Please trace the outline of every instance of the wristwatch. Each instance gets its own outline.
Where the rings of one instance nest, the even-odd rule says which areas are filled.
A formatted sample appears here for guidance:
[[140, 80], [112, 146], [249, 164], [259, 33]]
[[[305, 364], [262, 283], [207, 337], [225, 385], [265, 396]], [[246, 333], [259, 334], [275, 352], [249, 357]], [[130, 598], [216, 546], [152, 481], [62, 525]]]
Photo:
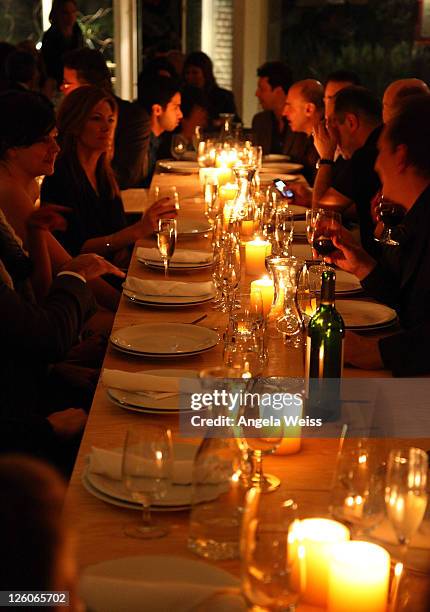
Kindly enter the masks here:
[[327, 165], [334, 166], [335, 163], [334, 160], [325, 158], [322, 158], [318, 160], [316, 164], [316, 169], [318, 169], [323, 165]]

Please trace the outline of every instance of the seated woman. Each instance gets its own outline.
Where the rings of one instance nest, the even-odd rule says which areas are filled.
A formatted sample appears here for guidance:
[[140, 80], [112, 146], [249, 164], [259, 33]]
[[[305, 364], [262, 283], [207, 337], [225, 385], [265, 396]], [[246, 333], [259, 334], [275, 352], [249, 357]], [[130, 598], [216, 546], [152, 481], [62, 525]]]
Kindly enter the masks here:
[[140, 238], [148, 236], [156, 229], [159, 218], [177, 216], [174, 202], [167, 198], [155, 202], [140, 220], [132, 225], [127, 226], [119, 189], [110, 163], [117, 115], [117, 107], [114, 97], [102, 90], [93, 86], [78, 88], [65, 98], [59, 110], [57, 121], [61, 151], [53, 175], [46, 177], [42, 185], [41, 194], [42, 204], [49, 203], [60, 204], [69, 208], [67, 230], [57, 237], [68, 252], [74, 255], [80, 252], [94, 252], [106, 257], [120, 267], [128, 266], [131, 246]]
[[218, 86], [213, 71], [213, 65], [211, 59], [204, 53], [200, 51], [190, 53], [185, 60], [183, 77], [186, 84], [203, 90], [209, 102], [209, 119], [211, 127], [218, 127], [223, 123], [219, 118], [219, 113], [230, 113], [235, 115], [235, 121], [240, 122], [240, 118], [238, 117], [234, 97], [232, 92]]

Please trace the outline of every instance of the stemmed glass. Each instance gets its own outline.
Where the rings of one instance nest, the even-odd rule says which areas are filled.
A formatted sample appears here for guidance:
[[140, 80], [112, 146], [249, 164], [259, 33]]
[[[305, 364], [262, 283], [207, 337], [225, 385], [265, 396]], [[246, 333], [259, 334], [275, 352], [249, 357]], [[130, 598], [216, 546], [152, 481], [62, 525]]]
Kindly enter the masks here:
[[[284, 420], [282, 415], [273, 410], [272, 399], [274, 395], [279, 393], [279, 387], [270, 378], [254, 378], [249, 380], [243, 402], [239, 409], [239, 416], [244, 417], [239, 431], [241, 447], [252, 453], [254, 464], [254, 473], [251, 479], [252, 485], [265, 493], [276, 490], [280, 485], [280, 479], [272, 474], [263, 473], [263, 456], [274, 452], [281, 443], [284, 436]], [[266, 417], [274, 414], [273, 424], [267, 425], [270, 420]], [[256, 425], [256, 419], [261, 419], [261, 427]]]
[[315, 223], [318, 213], [323, 211], [324, 209], [316, 208], [306, 210], [306, 232], [307, 240], [312, 249], [315, 227]]
[[378, 218], [384, 223], [384, 231], [381, 238], [377, 239], [379, 242], [386, 245], [395, 246], [399, 245], [399, 242], [392, 237], [392, 230], [401, 223], [406, 213], [405, 207], [385, 199], [382, 194], [377, 208], [377, 212]]
[[382, 521], [384, 514], [383, 476], [383, 465], [378, 465], [375, 455], [369, 448], [358, 443], [355, 447], [339, 451], [330, 507], [331, 512], [335, 518], [347, 524], [356, 537], [362, 530], [369, 531]]
[[205, 214], [212, 228], [213, 227], [216, 217], [220, 214], [221, 210], [221, 203], [218, 197], [218, 182], [216, 178], [207, 177], [205, 178], [204, 191]]
[[186, 139], [183, 135], [179, 134], [173, 134], [171, 142], [171, 153], [173, 158], [177, 160], [182, 160], [187, 150], [188, 143]]
[[242, 526], [240, 546], [242, 565], [241, 577], [242, 591], [251, 610], [262, 612], [294, 612], [301, 591], [304, 587], [305, 573], [301, 570], [304, 564], [298, 550], [300, 543], [297, 516], [297, 506], [292, 499], [288, 499], [275, 493], [276, 499], [262, 495], [260, 490], [253, 488], [247, 494]]
[[342, 224], [341, 214], [333, 210], [319, 209], [315, 218], [314, 231], [312, 241], [312, 248], [320, 255], [325, 256], [331, 254], [336, 248], [332, 241], [333, 236], [337, 235]]
[[294, 214], [287, 208], [281, 208], [276, 211], [276, 219], [275, 236], [279, 254], [284, 257], [291, 256], [291, 247], [293, 239], [294, 229]]
[[143, 512], [143, 519], [141, 523], [126, 525], [125, 534], [131, 537], [146, 539], [159, 538], [165, 536], [168, 532], [168, 527], [152, 522], [150, 507], [154, 502], [162, 500], [166, 497], [171, 482], [173, 466], [173, 456], [171, 436], [171, 432], [160, 427], [146, 425], [143, 429], [127, 430], [123, 451], [122, 470], [122, 478], [124, 486], [131, 494], [133, 500], [142, 504]]
[[406, 559], [407, 549], [411, 539], [418, 529], [424, 517], [428, 500], [427, 491], [428, 457], [422, 449], [412, 447], [405, 450], [395, 449], [391, 451], [388, 460], [385, 493], [385, 500], [388, 517], [396, 533], [401, 549], [402, 560]]
[[174, 253], [177, 239], [177, 222], [175, 218], [169, 218], [165, 219], [161, 218], [158, 223], [157, 243], [160, 254], [164, 264], [165, 276], [167, 279], [169, 262]]

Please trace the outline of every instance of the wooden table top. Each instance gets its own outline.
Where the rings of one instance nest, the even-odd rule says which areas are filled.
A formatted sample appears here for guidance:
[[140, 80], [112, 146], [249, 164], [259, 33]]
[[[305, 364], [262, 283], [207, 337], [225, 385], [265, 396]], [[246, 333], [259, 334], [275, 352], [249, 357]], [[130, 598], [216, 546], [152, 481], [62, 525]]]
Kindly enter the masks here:
[[[178, 417], [138, 414], [119, 408], [108, 400], [104, 389], [99, 382], [67, 495], [66, 511], [71, 523], [79, 534], [78, 560], [81, 568], [104, 560], [136, 555], [155, 554], [174, 554], [191, 558], [197, 558], [186, 548], [189, 512], [164, 513], [158, 517], [169, 522], [171, 531], [169, 536], [158, 540], [136, 540], [123, 535], [123, 525], [133, 518], [134, 512], [107, 504], [92, 496], [84, 489], [81, 480], [87, 457], [93, 445], [108, 449], [122, 446], [126, 429], [146, 423], [164, 424], [178, 434]], [[265, 470], [280, 477], [282, 482], [279, 494], [293, 497], [298, 503], [302, 515], [327, 515], [338, 442], [336, 439], [308, 439], [302, 441], [302, 452], [289, 456], [269, 456], [265, 458]], [[114, 329], [141, 323], [190, 322], [201, 313], [209, 316], [198, 325], [217, 327], [223, 323], [224, 316], [207, 305], [185, 308], [159, 309], [140, 306], [132, 303], [123, 296], [115, 320]], [[199, 370], [209, 366], [222, 365], [222, 342], [215, 348], [198, 356], [165, 360], [147, 359], [128, 356], [108, 347], [104, 363], [105, 367], [134, 371], [156, 368], [176, 367]], [[164, 175], [156, 176], [158, 184], [175, 184], [179, 192], [181, 206], [180, 215], [189, 218], [203, 217], [201, 201], [200, 190], [196, 176]], [[303, 349], [289, 349], [278, 339], [270, 353], [267, 375], [300, 376], [303, 372]], [[148, 279], [160, 280], [162, 272], [145, 267], [133, 256], [129, 274]], [[210, 270], [173, 273], [176, 280], [207, 280], [210, 275]], [[208, 240], [204, 237], [193, 237], [187, 240], [180, 237], [178, 244], [185, 248], [208, 248]], [[346, 368], [345, 376], [361, 377], [390, 376], [387, 371], [367, 372]], [[222, 567], [238, 575], [239, 565], [235, 560], [218, 563]], [[144, 246], [155, 246], [154, 240], [145, 240]]]

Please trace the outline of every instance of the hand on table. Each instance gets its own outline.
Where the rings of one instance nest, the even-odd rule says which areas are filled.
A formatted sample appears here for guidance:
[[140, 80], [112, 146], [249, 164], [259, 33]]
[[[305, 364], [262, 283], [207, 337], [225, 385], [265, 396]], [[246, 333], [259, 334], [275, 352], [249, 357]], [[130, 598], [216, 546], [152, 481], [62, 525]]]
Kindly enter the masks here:
[[358, 368], [371, 370], [376, 369], [383, 369], [384, 367], [379, 349], [378, 342], [379, 338], [362, 336], [347, 330], [345, 337], [344, 354], [344, 360], [345, 364], [349, 364]]
[[85, 426], [87, 419], [87, 415], [83, 409], [79, 408], [69, 408], [62, 411], [55, 412], [49, 415], [47, 418], [57, 435], [64, 438], [70, 438], [82, 432]]
[[151, 234], [158, 229], [158, 222], [160, 218], [176, 218], [178, 213], [177, 212], [176, 204], [172, 198], [165, 197], [153, 203], [149, 209], [145, 212], [141, 221], [143, 231], [147, 234]]
[[88, 253], [80, 255], [69, 261], [63, 266], [62, 271], [71, 271], [81, 275], [87, 280], [91, 280], [99, 277], [105, 274], [112, 274], [121, 278], [125, 278], [125, 273], [102, 257], [102, 256], [92, 253]]

